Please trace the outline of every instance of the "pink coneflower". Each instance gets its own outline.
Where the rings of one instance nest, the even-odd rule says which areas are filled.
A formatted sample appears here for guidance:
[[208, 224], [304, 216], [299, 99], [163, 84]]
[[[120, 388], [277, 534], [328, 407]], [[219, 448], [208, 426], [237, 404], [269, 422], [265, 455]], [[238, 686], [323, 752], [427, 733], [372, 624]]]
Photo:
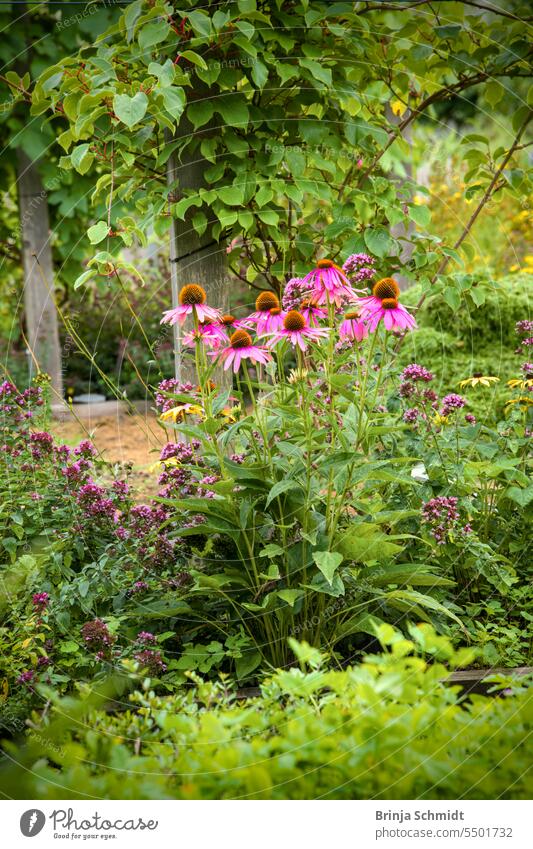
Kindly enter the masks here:
[[209, 352], [211, 356], [218, 356], [224, 363], [224, 371], [228, 370], [233, 362], [233, 371], [237, 374], [242, 360], [249, 359], [255, 363], [265, 364], [271, 359], [271, 355], [262, 347], [253, 344], [250, 334], [246, 330], [240, 329], [233, 333], [229, 341], [229, 346], [218, 352]]
[[300, 311], [307, 323], [311, 326], [318, 326], [318, 321], [323, 318], [327, 317], [327, 309], [320, 307], [315, 299], [311, 298], [302, 299]]
[[310, 327], [301, 313], [293, 309], [285, 316], [282, 328], [274, 333], [267, 343], [267, 347], [272, 347], [284, 339], [288, 339], [293, 346], [298, 346], [302, 351], [306, 351], [307, 345], [306, 340], [315, 341], [320, 338], [327, 337], [329, 333], [329, 329], [324, 328]]
[[183, 345], [186, 347], [195, 347], [197, 339], [203, 345], [212, 349], [219, 347], [222, 341], [226, 341], [227, 337], [222, 328], [211, 322], [200, 322], [197, 328], [187, 333], [183, 338]]
[[345, 302], [352, 302], [357, 299], [357, 294], [350, 284], [346, 275], [341, 268], [328, 259], [317, 261], [317, 267], [307, 274], [303, 282], [312, 288], [311, 297], [316, 300], [318, 304], [333, 303], [339, 307]]
[[193, 314], [197, 317], [199, 322], [217, 321], [221, 314], [219, 310], [206, 305], [206, 292], [200, 285], [194, 284], [190, 284], [183, 287], [179, 294], [179, 306], [164, 313], [161, 323], [167, 323], [173, 325], [177, 323], [183, 324], [187, 316]]
[[370, 332], [374, 332], [382, 319], [387, 330], [399, 330], [416, 328], [417, 324], [414, 318], [398, 300], [400, 292], [398, 284], [391, 278], [383, 278], [374, 285], [371, 296], [359, 299], [358, 304], [361, 310], [361, 317], [368, 320], [368, 328]]
[[366, 325], [361, 319], [359, 312], [355, 311], [351, 311], [346, 314], [339, 328], [339, 335], [341, 339], [347, 339], [360, 342], [368, 336], [368, 329]]
[[236, 318], [236, 317], [231, 314], [223, 314], [215, 326], [220, 334], [222, 340], [226, 341], [229, 335], [237, 329], [246, 329], [245, 322]]
[[270, 291], [265, 291], [258, 296], [255, 303], [256, 311], [243, 320], [243, 325], [250, 328], [255, 327], [258, 335], [262, 335], [269, 334], [279, 329], [283, 323], [284, 314], [281, 309], [279, 300], [275, 293]]

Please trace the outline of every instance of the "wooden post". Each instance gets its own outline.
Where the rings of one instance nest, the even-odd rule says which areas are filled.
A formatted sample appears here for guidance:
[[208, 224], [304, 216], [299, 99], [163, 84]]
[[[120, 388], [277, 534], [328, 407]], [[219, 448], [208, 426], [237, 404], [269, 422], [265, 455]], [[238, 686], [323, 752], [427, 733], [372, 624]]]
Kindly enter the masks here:
[[[178, 293], [183, 286], [189, 283], [198, 283], [205, 289], [208, 303], [224, 312], [228, 312], [229, 302], [229, 290], [227, 274], [225, 245], [223, 241], [217, 242], [213, 240], [209, 224], [203, 236], [198, 236], [191, 223], [192, 215], [197, 211], [193, 208], [183, 221], [172, 218], [170, 257], [173, 306], [177, 306]], [[209, 163], [199, 155], [187, 153], [178, 158], [173, 153], [169, 159], [167, 170], [167, 181], [169, 185], [174, 184], [174, 190], [193, 189], [197, 191], [206, 185], [203, 174]], [[176, 378], [181, 380], [194, 379], [190, 369], [184, 370], [179, 333], [174, 334], [175, 356], [175, 370]], [[181, 121], [177, 137], [185, 137], [194, 132], [191, 124], [184, 117]], [[222, 374], [217, 374], [217, 382], [222, 384]]]
[[63, 383], [57, 313], [54, 298], [54, 274], [50, 238], [47, 194], [36, 166], [22, 150], [17, 150], [17, 180], [19, 204], [19, 215], [24, 276], [24, 297], [27, 341], [40, 370], [50, 375], [52, 392], [57, 403], [63, 400]]

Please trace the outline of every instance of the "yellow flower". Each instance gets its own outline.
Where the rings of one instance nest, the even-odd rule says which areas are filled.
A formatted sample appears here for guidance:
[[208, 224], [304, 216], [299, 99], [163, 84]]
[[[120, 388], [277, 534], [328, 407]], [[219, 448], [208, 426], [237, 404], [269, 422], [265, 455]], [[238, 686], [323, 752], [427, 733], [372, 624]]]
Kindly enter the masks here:
[[469, 386], [474, 387], [478, 385], [483, 386], [489, 387], [493, 383], [499, 382], [499, 378], [495, 376], [483, 376], [479, 374], [476, 374], [471, 377], [463, 380], [459, 382], [459, 386], [462, 388]]
[[525, 396], [521, 396], [518, 398], [509, 400], [506, 405], [506, 408], [512, 405], [517, 404], [523, 405], [525, 409], [526, 409], [533, 404], [533, 399]]
[[509, 269], [510, 272], [514, 272], [518, 270], [519, 270], [520, 266], [517, 264], [513, 264]]
[[201, 406], [196, 404], [186, 403], [170, 409], [163, 413], [162, 413], [160, 417], [163, 422], [172, 421], [174, 422], [183, 421], [186, 415], [196, 415], [202, 418], [205, 418], [204, 412]]
[[399, 100], [396, 100], [391, 102], [390, 106], [393, 113], [396, 117], [401, 117], [406, 110], [407, 107]]
[[240, 407], [241, 406], [237, 405], [233, 407], [226, 407], [221, 411], [223, 416], [224, 416], [228, 423], [233, 423], [237, 421], [237, 415], [240, 411]]
[[448, 418], [445, 416], [440, 415], [439, 413], [436, 413], [433, 419], [433, 423], [437, 426], [443, 426], [448, 424]]
[[519, 379], [512, 379], [507, 381], [507, 385], [512, 388], [519, 388], [522, 390], [528, 389], [529, 387], [533, 386], [533, 379], [523, 379], [517, 378]]
[[530, 265], [533, 265], [533, 255], [526, 255], [524, 258], [525, 262]]

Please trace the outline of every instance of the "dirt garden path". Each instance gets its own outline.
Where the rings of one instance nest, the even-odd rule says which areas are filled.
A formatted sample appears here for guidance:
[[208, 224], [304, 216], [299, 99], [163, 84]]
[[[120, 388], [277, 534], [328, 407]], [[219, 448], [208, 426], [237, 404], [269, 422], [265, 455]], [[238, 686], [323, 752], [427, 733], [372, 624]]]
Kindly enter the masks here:
[[156, 416], [149, 414], [145, 415], [120, 415], [99, 419], [90, 423], [82, 421], [78, 422], [74, 420], [53, 423], [51, 430], [58, 440], [75, 447], [82, 439], [90, 438], [102, 457], [109, 462], [132, 467], [128, 474], [128, 479], [141, 498], [155, 495], [157, 488], [157, 471], [150, 469], [157, 460], [162, 446], [173, 438], [171, 430], [166, 432], [157, 424]]

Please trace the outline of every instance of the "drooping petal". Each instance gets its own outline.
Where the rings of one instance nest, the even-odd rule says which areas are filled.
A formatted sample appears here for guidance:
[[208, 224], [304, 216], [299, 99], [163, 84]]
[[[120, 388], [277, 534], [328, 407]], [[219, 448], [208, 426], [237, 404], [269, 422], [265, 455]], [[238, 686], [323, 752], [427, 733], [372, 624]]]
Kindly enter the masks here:
[[396, 310], [385, 310], [383, 319], [386, 329], [391, 330], [393, 329], [396, 323], [396, 315], [395, 317]]

